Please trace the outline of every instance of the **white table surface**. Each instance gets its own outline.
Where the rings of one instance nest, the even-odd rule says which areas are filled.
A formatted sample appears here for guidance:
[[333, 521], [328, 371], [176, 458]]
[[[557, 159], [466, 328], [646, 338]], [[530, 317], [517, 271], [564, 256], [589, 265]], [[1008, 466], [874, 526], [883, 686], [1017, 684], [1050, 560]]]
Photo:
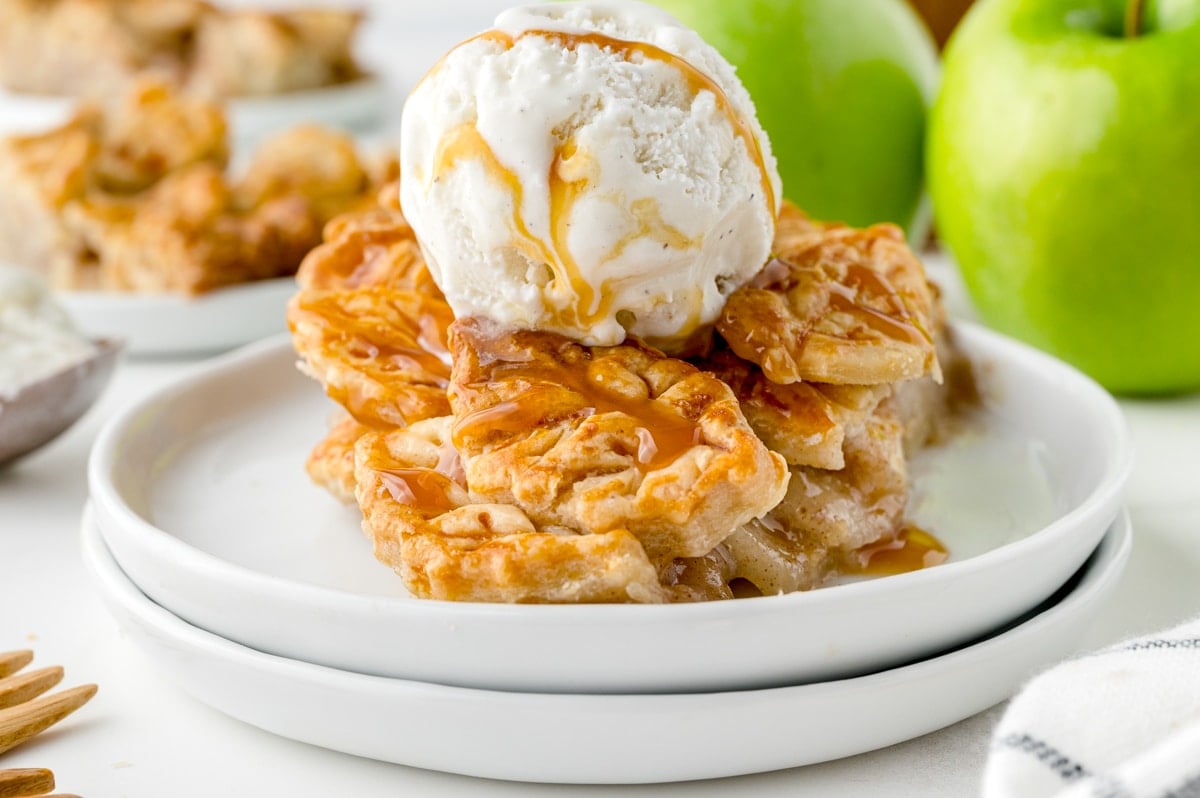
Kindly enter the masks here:
[[[49, 767], [55, 771], [60, 790], [100, 798], [177, 798], [229, 796], [465, 796], [652, 795], [720, 796], [752, 793], [759, 796], [964, 796], [976, 793], [990, 731], [1002, 708], [993, 709], [926, 737], [846, 760], [787, 771], [712, 782], [630, 787], [567, 787], [502, 783], [436, 773], [360, 759], [279, 738], [231, 719], [186, 696], [150, 665], [99, 603], [90, 586], [79, 553], [79, 515], [86, 496], [85, 459], [100, 427], [116, 410], [195, 367], [195, 361], [125, 361], [103, 399], [81, 423], [49, 447], [0, 474], [0, 649], [35, 649], [37, 664], [64, 664], [67, 685], [96, 681], [101, 690], [88, 706], [52, 730], [0, 758], [0, 767]], [[1128, 497], [1135, 533], [1134, 553], [1118, 590], [1086, 637], [1086, 647], [1178, 622], [1200, 611], [1200, 395], [1166, 400], [1122, 402], [1136, 439], [1137, 463]], [[429, 4], [374, 0], [370, 4], [378, 23], [364, 37], [365, 56], [402, 91], [451, 42], [482, 27], [507, 0], [442, 0], [432, 12]], [[797, 718], [796, 723], [820, 723], [820, 718]], [[737, 729], [730, 729], [730, 745], [737, 745]]]
[[[32, 647], [39, 663], [65, 665], [67, 684], [97, 682], [101, 690], [87, 707], [42, 736], [0, 758], [0, 768], [41, 766], [55, 770], [61, 790], [97, 797], [153, 798], [226, 795], [353, 796], [453, 796], [662, 795], [715, 796], [752, 791], [760, 796], [811, 795], [872, 796], [890, 795], [963, 796], [975, 793], [998, 707], [920, 739], [845, 760], [781, 772], [711, 782], [653, 786], [580, 788], [495, 782], [429, 772], [356, 758], [279, 738], [229, 718], [186, 696], [153, 667], [123, 634], [92, 591], [79, 554], [79, 515], [86, 496], [85, 463], [91, 445], [103, 421], [124, 405], [195, 367], [197, 361], [127, 360], [102, 400], [76, 428], [42, 451], [0, 474], [0, 650]], [[1086, 637], [1087, 648], [1186, 619], [1200, 611], [1200, 395], [1155, 401], [1123, 401], [1137, 447], [1137, 462], [1128, 498], [1135, 532], [1135, 549], [1121, 584]], [[959, 293], [951, 286], [949, 303], [964, 312]], [[931, 268], [947, 282], [945, 266], [934, 260]], [[798, 718], [797, 723], [820, 723], [819, 719]], [[731, 730], [730, 745], [737, 745], [736, 730]]]

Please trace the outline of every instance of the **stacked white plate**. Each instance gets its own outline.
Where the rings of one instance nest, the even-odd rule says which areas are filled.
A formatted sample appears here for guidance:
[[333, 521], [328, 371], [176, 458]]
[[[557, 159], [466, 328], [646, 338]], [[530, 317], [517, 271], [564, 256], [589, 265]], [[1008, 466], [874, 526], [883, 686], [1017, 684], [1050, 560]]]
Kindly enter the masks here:
[[915, 465], [915, 519], [947, 543], [952, 558], [938, 567], [796, 594], [692, 605], [509, 606], [417, 601], [371, 554], [354, 509], [341, 506], [307, 480], [302, 464], [331, 410], [317, 385], [298, 374], [287, 339], [274, 339], [226, 356], [119, 415], [103, 431], [90, 462], [91, 506], [84, 523], [85, 552], [100, 591], [121, 623], [184, 689], [220, 710], [272, 732], [330, 748], [394, 762], [492, 778], [581, 783], [625, 783], [710, 778], [802, 765], [886, 746], [965, 718], [1005, 698], [1033, 671], [1068, 654], [1122, 571], [1132, 539], [1120, 498], [1132, 462], [1128, 435], [1116, 403], [1093, 382], [1047, 356], [971, 325], [957, 325], [957, 339], [977, 364], [987, 401], [978, 419], [948, 444], [926, 452]]

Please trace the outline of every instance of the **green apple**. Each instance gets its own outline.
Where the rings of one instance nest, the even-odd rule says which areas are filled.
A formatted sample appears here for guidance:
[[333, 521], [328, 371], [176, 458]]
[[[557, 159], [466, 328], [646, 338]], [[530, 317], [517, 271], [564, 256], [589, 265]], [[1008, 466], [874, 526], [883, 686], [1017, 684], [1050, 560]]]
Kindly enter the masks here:
[[779, 162], [785, 195], [814, 217], [863, 225], [886, 220], [905, 226], [914, 240], [923, 238], [929, 219], [921, 213], [923, 192], [923, 150], [928, 107], [937, 88], [938, 62], [932, 39], [915, 12], [901, 0], [653, 0], [702, 35], [738, 68], [738, 74], [752, 95]]
[[1136, 0], [986, 0], [975, 7], [948, 44], [942, 86], [932, 117], [928, 161], [938, 231], [960, 264], [969, 291], [986, 322], [1076, 364], [1116, 393], [1164, 393], [1200, 388], [1200, 0], [1162, 0], [1144, 5]]

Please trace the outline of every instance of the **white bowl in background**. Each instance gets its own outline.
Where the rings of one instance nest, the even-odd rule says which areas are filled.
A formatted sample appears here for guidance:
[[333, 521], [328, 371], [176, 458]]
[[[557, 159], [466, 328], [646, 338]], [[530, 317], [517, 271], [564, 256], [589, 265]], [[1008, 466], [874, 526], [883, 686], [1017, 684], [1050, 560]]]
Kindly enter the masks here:
[[92, 337], [111, 337], [123, 340], [129, 353], [136, 355], [189, 355], [221, 352], [287, 331], [285, 315], [288, 300], [297, 290], [294, 277], [282, 277], [221, 288], [197, 296], [93, 291], [58, 291], [55, 296], [83, 332]]

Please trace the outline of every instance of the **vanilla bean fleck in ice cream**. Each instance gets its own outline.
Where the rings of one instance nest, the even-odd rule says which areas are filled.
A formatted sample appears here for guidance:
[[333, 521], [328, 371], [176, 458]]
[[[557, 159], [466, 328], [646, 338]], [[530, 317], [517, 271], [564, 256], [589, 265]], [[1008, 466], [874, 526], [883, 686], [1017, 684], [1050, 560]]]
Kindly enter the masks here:
[[429, 267], [458, 317], [484, 316], [514, 327], [555, 331], [591, 345], [614, 345], [631, 333], [668, 350], [677, 350], [692, 333], [715, 320], [728, 295], [758, 271], [769, 256], [781, 191], [775, 161], [751, 100], [729, 63], [695, 33], [661, 10], [630, 0], [618, 2], [557, 3], [513, 9], [498, 16], [494, 28], [457, 46], [424, 77], [405, 105], [401, 136], [402, 208], [421, 242]]

